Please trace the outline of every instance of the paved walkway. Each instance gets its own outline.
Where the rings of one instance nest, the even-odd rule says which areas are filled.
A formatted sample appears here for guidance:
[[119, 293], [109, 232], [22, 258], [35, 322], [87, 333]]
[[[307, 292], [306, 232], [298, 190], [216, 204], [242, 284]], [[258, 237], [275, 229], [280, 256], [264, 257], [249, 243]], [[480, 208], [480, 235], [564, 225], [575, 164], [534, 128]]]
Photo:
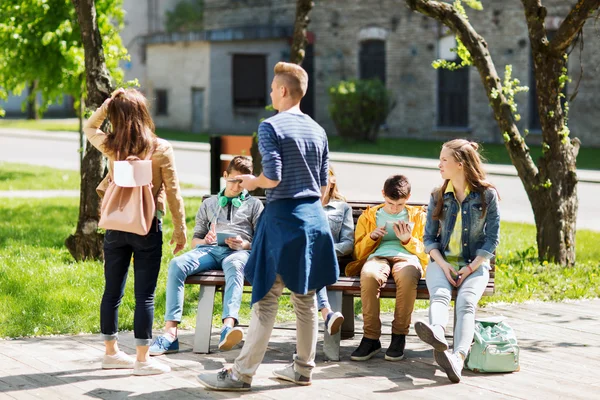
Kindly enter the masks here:
[[[465, 371], [462, 384], [451, 384], [433, 362], [431, 350], [418, 341], [412, 332], [408, 339], [406, 360], [394, 363], [385, 361], [381, 353], [368, 362], [351, 362], [348, 357], [360, 340], [360, 336], [342, 342], [342, 362], [324, 362], [319, 352], [312, 387], [300, 387], [271, 378], [271, 370], [289, 362], [294, 348], [295, 331], [292, 323], [275, 330], [263, 364], [259, 369], [250, 394], [207, 392], [194, 378], [204, 370], [215, 371], [232, 363], [240, 350], [202, 355], [191, 353], [193, 332], [181, 332], [182, 349], [181, 353], [160, 357], [174, 369], [170, 374], [151, 377], [133, 377], [127, 371], [99, 370], [103, 347], [97, 335], [62, 336], [0, 341], [0, 399], [76, 399], [89, 398], [112, 399], [229, 399], [234, 398], [263, 399], [387, 399], [391, 398], [442, 399], [578, 399], [597, 398], [600, 387], [600, 300], [565, 303], [532, 303], [517, 305], [494, 305], [480, 311], [478, 315], [504, 315], [515, 329], [521, 345], [521, 372], [509, 374], [477, 374]], [[128, 352], [132, 352], [132, 334], [122, 334], [121, 346]], [[391, 316], [384, 314], [384, 332], [389, 333]], [[416, 311], [413, 320], [426, 319], [426, 311]], [[389, 335], [382, 338], [384, 348], [389, 344]], [[216, 342], [217, 331], [213, 331], [213, 347]], [[357, 321], [357, 330], [362, 330], [361, 321]]]

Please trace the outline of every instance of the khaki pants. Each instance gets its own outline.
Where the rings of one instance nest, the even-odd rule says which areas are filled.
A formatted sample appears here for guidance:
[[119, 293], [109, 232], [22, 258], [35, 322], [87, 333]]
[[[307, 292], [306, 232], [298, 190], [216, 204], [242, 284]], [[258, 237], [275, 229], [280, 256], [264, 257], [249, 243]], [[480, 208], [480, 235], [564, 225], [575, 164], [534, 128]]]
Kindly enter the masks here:
[[[250, 324], [243, 347], [232, 368], [236, 376], [243, 382], [250, 383], [264, 357], [272, 332], [278, 308], [278, 299], [281, 295], [285, 285], [280, 275], [277, 275], [275, 282], [265, 297], [253, 305]], [[304, 295], [291, 292], [291, 299], [296, 315], [296, 324], [297, 342], [296, 347], [297, 355], [294, 361], [295, 371], [309, 378], [315, 365], [315, 358], [318, 328], [318, 318], [315, 291], [313, 290]]]
[[391, 272], [396, 285], [396, 300], [394, 318], [392, 325], [392, 334], [408, 335], [414, 303], [416, 299], [418, 282], [422, 275], [422, 269], [420, 265], [416, 266], [408, 263], [405, 259], [396, 257], [375, 257], [365, 263], [362, 268], [360, 277], [361, 293], [364, 327], [364, 337], [377, 340], [381, 335], [380, 306], [379, 300], [381, 287], [387, 280]]

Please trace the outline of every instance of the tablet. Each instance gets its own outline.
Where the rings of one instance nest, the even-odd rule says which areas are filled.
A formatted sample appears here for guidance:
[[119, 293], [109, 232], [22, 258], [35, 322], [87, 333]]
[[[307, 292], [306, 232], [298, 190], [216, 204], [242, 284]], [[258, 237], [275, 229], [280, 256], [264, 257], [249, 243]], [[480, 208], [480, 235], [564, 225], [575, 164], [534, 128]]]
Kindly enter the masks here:
[[227, 244], [225, 242], [226, 239], [231, 237], [235, 237], [239, 235], [235, 233], [219, 232], [217, 234], [217, 244], [220, 246], [227, 246]]

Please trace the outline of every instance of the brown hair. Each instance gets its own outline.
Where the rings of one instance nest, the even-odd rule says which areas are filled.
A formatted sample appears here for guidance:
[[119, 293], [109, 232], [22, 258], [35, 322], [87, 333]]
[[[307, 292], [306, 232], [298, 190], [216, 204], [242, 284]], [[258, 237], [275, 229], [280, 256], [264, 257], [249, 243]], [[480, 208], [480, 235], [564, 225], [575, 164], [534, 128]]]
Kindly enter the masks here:
[[124, 93], [120, 93], [113, 98], [108, 105], [108, 118], [112, 127], [108, 133], [104, 146], [107, 152], [115, 158], [125, 159], [129, 156], [134, 156], [143, 157], [152, 148], [156, 145], [155, 127], [149, 112], [147, 101], [143, 94], [137, 90], [133, 89], [127, 89]]
[[407, 177], [403, 175], [392, 175], [385, 181], [383, 189], [384, 195], [389, 198], [393, 200], [397, 200], [406, 198], [410, 196], [411, 192], [411, 185]]
[[276, 78], [280, 79], [283, 84], [289, 91], [291, 96], [295, 99], [301, 99], [306, 93], [308, 85], [308, 74], [302, 67], [296, 64], [284, 62], [278, 62], [274, 68], [274, 73]]
[[[330, 199], [345, 201], [346, 201], [346, 198], [339, 191], [337, 186], [337, 182], [331, 185], [330, 190], [328, 194]], [[329, 166], [328, 174], [332, 177], [335, 177], [335, 172], [332, 166]]]
[[[455, 162], [462, 163], [466, 182], [472, 192], [476, 192], [481, 195], [482, 207], [482, 219], [485, 214], [487, 209], [487, 205], [484, 193], [488, 188], [497, 189], [493, 185], [485, 180], [486, 176], [482, 163], [483, 159], [479, 152], [479, 144], [474, 142], [463, 139], [454, 139], [443, 144], [443, 148], [451, 149]], [[433, 194], [436, 199], [436, 206], [433, 212], [433, 219], [438, 220], [442, 217], [443, 201], [443, 197], [449, 182], [448, 178], [439, 189], [434, 190]]]
[[252, 174], [253, 168], [252, 162], [250, 158], [242, 156], [235, 156], [230, 162], [226, 170], [227, 174], [230, 174], [234, 170], [240, 172], [244, 174]]

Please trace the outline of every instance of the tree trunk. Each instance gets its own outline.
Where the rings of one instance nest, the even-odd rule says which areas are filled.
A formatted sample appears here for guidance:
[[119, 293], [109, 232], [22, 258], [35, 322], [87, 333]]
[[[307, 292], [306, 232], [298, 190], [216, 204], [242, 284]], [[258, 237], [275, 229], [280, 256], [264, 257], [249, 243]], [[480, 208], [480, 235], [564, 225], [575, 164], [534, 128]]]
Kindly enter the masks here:
[[[101, 202], [95, 190], [104, 177], [105, 163], [101, 153], [91, 144], [87, 143], [81, 169], [81, 184], [79, 218], [75, 234], [68, 237], [65, 242], [67, 248], [76, 260], [101, 259], [103, 255], [103, 235], [98, 232], [98, 226]], [[95, 5], [94, 0], [72, 0], [76, 10], [84, 48], [87, 90], [87, 105], [92, 108], [100, 107], [105, 98], [109, 97], [112, 89], [110, 75], [106, 67], [101, 38], [97, 23]]]
[[544, 25], [546, 10], [541, 4], [541, 0], [521, 0], [524, 8], [534, 62], [544, 153], [537, 166], [533, 163], [527, 146], [517, 127], [508, 100], [502, 92], [501, 82], [485, 41], [473, 28], [467, 19], [462, 17], [452, 5], [438, 1], [424, 0], [404, 0], [409, 8], [435, 19], [447, 26], [459, 37], [471, 55], [473, 64], [478, 70], [499, 127], [503, 135], [508, 152], [528, 195], [536, 222], [539, 259], [553, 261], [562, 265], [573, 265], [575, 261], [575, 239], [578, 202], [577, 192], [576, 158], [580, 141], [568, 138], [568, 131], [560, 100], [561, 86], [559, 80], [566, 64], [565, 52], [584, 25], [589, 15], [600, 7], [600, 0], [578, 0], [559, 28], [554, 38], [549, 43]]
[[290, 62], [301, 65], [304, 59], [307, 42], [307, 28], [310, 21], [309, 15], [315, 3], [311, 0], [297, 0], [296, 5], [296, 15], [294, 27], [293, 42], [291, 48]]
[[[296, 0], [296, 15], [294, 27], [293, 41], [291, 47], [290, 62], [301, 65], [305, 56], [305, 50], [307, 43], [307, 28], [310, 21], [309, 14], [314, 5], [314, 2], [310, 0]], [[256, 177], [262, 172], [262, 158], [258, 149], [258, 136], [256, 136], [253, 141], [251, 149], [251, 155], [253, 158], [253, 172]], [[260, 187], [251, 193], [257, 196], [264, 196], [266, 191]]]
[[561, 55], [534, 51], [534, 67], [535, 73], [544, 152], [538, 163], [540, 172], [539, 185], [533, 185], [528, 193], [536, 221], [538, 250], [540, 259], [553, 261], [562, 265], [574, 265], [576, 256], [575, 251], [576, 223], [578, 206], [576, 164], [576, 153], [578, 149], [578, 142], [573, 144], [565, 133], [566, 125], [565, 115], [561, 102], [561, 87], [559, 81], [567, 60]]
[[27, 111], [27, 119], [31, 120], [35, 120], [39, 119], [39, 113], [37, 101], [37, 96], [36, 98], [37, 93], [38, 81], [33, 81], [29, 83], [28, 88]]

